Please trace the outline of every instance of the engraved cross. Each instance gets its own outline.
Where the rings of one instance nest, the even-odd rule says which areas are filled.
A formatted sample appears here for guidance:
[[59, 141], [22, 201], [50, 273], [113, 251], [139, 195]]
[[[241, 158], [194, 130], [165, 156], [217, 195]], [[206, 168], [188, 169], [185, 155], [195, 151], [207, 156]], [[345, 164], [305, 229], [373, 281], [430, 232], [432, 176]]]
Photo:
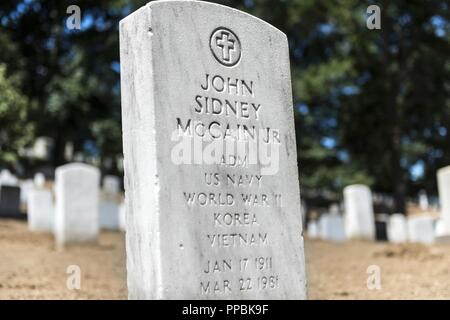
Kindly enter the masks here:
[[224, 61], [231, 61], [231, 56], [230, 51], [235, 50], [235, 40], [229, 39], [229, 34], [222, 31], [221, 36], [216, 38], [216, 43], [218, 47], [222, 48], [222, 56]]

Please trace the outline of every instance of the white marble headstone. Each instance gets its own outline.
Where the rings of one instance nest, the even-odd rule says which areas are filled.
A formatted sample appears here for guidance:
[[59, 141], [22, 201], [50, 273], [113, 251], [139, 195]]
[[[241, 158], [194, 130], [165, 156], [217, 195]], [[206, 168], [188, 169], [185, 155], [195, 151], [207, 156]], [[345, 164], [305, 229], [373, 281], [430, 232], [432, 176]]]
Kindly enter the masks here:
[[98, 169], [90, 165], [79, 163], [71, 163], [57, 168], [55, 174], [56, 215], [55, 222], [55, 236], [58, 247], [71, 243], [96, 242], [99, 230], [99, 195], [100, 173]]
[[34, 183], [36, 187], [40, 188], [44, 188], [46, 180], [45, 177], [46, 176], [42, 173], [39, 172], [34, 175]]
[[107, 198], [100, 201], [100, 228], [113, 231], [119, 230], [119, 204], [113, 199], [109, 199]]
[[120, 191], [120, 178], [116, 176], [110, 175], [106, 175], [103, 179], [103, 191], [110, 194], [118, 194]]
[[407, 218], [402, 214], [392, 214], [389, 219], [387, 226], [387, 231], [388, 241], [395, 243], [404, 243], [408, 241], [408, 229]]
[[437, 171], [437, 178], [438, 186], [439, 200], [441, 208], [441, 218], [443, 222], [443, 227], [445, 235], [450, 235], [450, 166], [442, 168]]
[[7, 169], [3, 169], [0, 173], [0, 185], [9, 186], [17, 186], [19, 181], [17, 180], [19, 179], [8, 170]]
[[421, 190], [419, 193], [419, 205], [422, 211], [427, 211], [429, 206], [429, 203], [427, 194], [425, 190]]
[[53, 232], [53, 228], [54, 224], [55, 216], [53, 201], [52, 195], [50, 191], [43, 189], [34, 189], [30, 191], [28, 198], [27, 212], [28, 214], [28, 225], [30, 230], [32, 231]]
[[201, 1], [153, 1], [120, 22], [122, 113], [127, 223], [127, 255], [128, 291], [130, 299], [306, 299], [306, 285], [296, 148], [293, 115], [288, 42], [284, 34], [262, 20], [228, 7]]
[[119, 206], [119, 230], [125, 232], [126, 230], [126, 211], [125, 203], [121, 203]]
[[352, 239], [360, 239], [373, 240], [375, 236], [375, 224], [371, 191], [366, 185], [351, 185], [344, 188], [345, 216], [345, 227], [347, 238]]
[[435, 236], [438, 237], [444, 237], [449, 235], [446, 233], [445, 224], [443, 220], [444, 219], [437, 219], [435, 222]]
[[319, 222], [315, 220], [311, 220], [313, 221], [309, 221], [307, 225], [307, 234], [309, 238], [314, 239], [315, 239], [319, 238], [320, 234], [319, 229]]
[[22, 204], [27, 204], [30, 192], [34, 189], [34, 184], [33, 180], [24, 180], [26, 181], [21, 181], [19, 182], [20, 190], [20, 200]]
[[319, 220], [319, 225], [320, 235], [322, 239], [327, 241], [338, 242], [345, 241], [346, 239], [344, 224], [344, 220], [338, 213], [334, 212], [335, 213], [322, 214]]
[[114, 231], [119, 230], [119, 201], [118, 197], [120, 190], [120, 181], [119, 177], [111, 175], [106, 175], [103, 179], [103, 185], [101, 198], [100, 203], [100, 228]]
[[429, 216], [419, 215], [421, 216], [413, 216], [408, 218], [408, 228], [409, 240], [412, 242], [426, 244], [431, 244], [435, 241], [434, 219]]

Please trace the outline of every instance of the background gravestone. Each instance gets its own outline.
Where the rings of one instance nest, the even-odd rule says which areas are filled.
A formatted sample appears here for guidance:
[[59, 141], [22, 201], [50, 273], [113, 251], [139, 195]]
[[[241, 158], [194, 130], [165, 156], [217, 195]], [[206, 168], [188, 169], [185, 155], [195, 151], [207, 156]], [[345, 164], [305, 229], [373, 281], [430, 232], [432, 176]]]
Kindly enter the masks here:
[[99, 216], [100, 222], [100, 228], [107, 230], [115, 231], [120, 229], [119, 222], [119, 205], [116, 201], [111, 199], [103, 198], [100, 202], [99, 210], [100, 218]]
[[442, 168], [437, 171], [437, 180], [438, 186], [439, 200], [441, 208], [441, 218], [443, 222], [443, 231], [446, 235], [450, 235], [450, 166]]
[[56, 217], [55, 218], [55, 236], [58, 247], [70, 243], [93, 242], [97, 241], [99, 229], [99, 191], [100, 173], [97, 168], [86, 164], [77, 163], [73, 163], [58, 167], [55, 172]]
[[348, 239], [359, 239], [374, 240], [375, 236], [375, 225], [373, 208], [372, 197], [369, 187], [362, 185], [352, 185], [344, 188], [345, 216], [345, 226], [346, 234]]
[[408, 217], [408, 234], [410, 242], [420, 243], [429, 245], [433, 243], [435, 239], [434, 221], [432, 217], [423, 215]]
[[35, 186], [39, 188], [43, 188], [45, 184], [46, 178], [45, 180], [45, 175], [42, 173], [39, 172], [34, 175], [34, 182]]
[[308, 237], [312, 239], [316, 239], [319, 238], [320, 234], [320, 232], [319, 225], [320, 221], [312, 220], [308, 222], [307, 227], [307, 233]]
[[340, 213], [332, 212], [326, 214], [322, 214], [319, 220], [319, 225], [320, 235], [321, 239], [329, 241], [338, 242], [345, 241], [346, 239], [343, 218], [338, 214]]
[[[206, 2], [188, 1], [157, 1], [148, 4], [122, 20], [120, 25], [122, 113], [127, 223], [127, 256], [128, 290], [130, 299], [306, 299], [306, 283], [293, 111], [287, 38], [283, 33], [261, 20], [237, 10]], [[258, 142], [261, 150], [270, 149], [266, 156], [258, 154], [257, 161], [245, 152], [222, 155], [213, 146], [238, 142], [250, 148], [250, 140]], [[199, 142], [201, 149], [190, 150]]]
[[107, 175], [103, 179], [103, 186], [101, 195], [100, 206], [100, 228], [114, 231], [120, 229], [119, 222], [119, 202], [120, 180], [117, 176]]
[[389, 217], [389, 222], [387, 228], [387, 236], [389, 241], [393, 243], [406, 243], [408, 240], [408, 228], [407, 219], [404, 214], [397, 213], [393, 214]]
[[22, 181], [19, 182], [20, 192], [20, 198], [21, 204], [27, 204], [29, 193], [33, 190], [34, 186], [34, 184], [33, 180], [29, 179], [28, 180]]
[[5, 169], [4, 169], [0, 171], [0, 185], [15, 186], [17, 186], [19, 181], [18, 180], [16, 176], [12, 174], [9, 170]]
[[121, 203], [119, 206], [119, 230], [125, 232], [126, 230], [126, 208], [124, 203]]
[[115, 194], [119, 193], [120, 189], [120, 178], [116, 176], [110, 175], [106, 175], [103, 179], [103, 191], [112, 194], [116, 195]]
[[54, 223], [54, 211], [53, 200], [51, 192], [47, 190], [43, 189], [35, 189], [31, 190], [28, 196], [28, 204], [27, 208], [28, 218], [28, 225], [30, 230], [33, 231], [52, 232]]

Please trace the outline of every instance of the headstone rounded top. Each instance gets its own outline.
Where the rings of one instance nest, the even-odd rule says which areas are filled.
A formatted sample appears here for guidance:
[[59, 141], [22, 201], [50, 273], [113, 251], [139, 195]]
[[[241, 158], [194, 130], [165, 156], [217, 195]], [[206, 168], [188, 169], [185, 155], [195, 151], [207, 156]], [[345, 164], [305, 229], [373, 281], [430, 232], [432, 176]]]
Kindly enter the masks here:
[[444, 167], [437, 170], [437, 174], [439, 175], [444, 174], [450, 174], [450, 165], [445, 167]]
[[399, 213], [395, 213], [391, 215], [390, 216], [390, 220], [393, 221], [398, 221], [402, 220], [402, 221], [406, 220], [406, 216], [403, 214]]
[[369, 191], [370, 193], [370, 189], [367, 185], [359, 184], [353, 184], [355, 185], [350, 185], [345, 187], [344, 189], [344, 193], [348, 193], [364, 191]]
[[339, 205], [335, 203], [331, 205], [330, 205], [329, 209], [329, 213], [335, 215], [340, 213]]
[[[150, 9], [152, 9], [164, 6], [171, 6], [180, 10], [181, 11], [183, 7], [190, 6], [196, 6], [201, 7], [204, 9], [210, 8], [218, 10], [227, 11], [231, 14], [241, 15], [247, 19], [253, 19], [270, 28], [281, 35], [286, 38], [286, 36], [284, 32], [267, 22], [257, 17], [243, 11], [230, 7], [220, 4], [205, 1], [187, 0], [161, 0], [157, 1], [153, 1], [149, 2], [146, 6]], [[123, 20], [127, 18], [126, 16]]]
[[11, 186], [17, 186], [18, 184], [18, 180], [16, 176], [12, 174], [9, 170], [5, 169], [0, 172], [0, 185]]
[[43, 173], [39, 172], [34, 175], [34, 183], [37, 187], [42, 188], [44, 187], [45, 183], [45, 175]]
[[99, 169], [96, 167], [88, 164], [82, 163], [70, 163], [61, 166], [56, 169], [56, 175], [60, 172], [68, 172], [77, 171], [75, 172], [83, 171], [87, 172], [98, 173], [99, 175]]
[[116, 176], [112, 175], [105, 175], [103, 178], [103, 190], [109, 193], [118, 193], [120, 189], [120, 178]]

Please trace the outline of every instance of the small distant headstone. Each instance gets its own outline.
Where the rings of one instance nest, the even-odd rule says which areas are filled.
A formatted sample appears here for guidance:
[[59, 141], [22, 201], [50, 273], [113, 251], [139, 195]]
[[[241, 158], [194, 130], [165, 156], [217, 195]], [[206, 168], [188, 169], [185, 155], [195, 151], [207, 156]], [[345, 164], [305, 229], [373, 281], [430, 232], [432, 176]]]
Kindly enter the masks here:
[[414, 243], [431, 244], [433, 243], [435, 239], [434, 222], [432, 217], [428, 216], [413, 216], [408, 218], [408, 228], [409, 240]]
[[340, 209], [339, 204], [335, 203], [331, 205], [330, 205], [329, 209], [329, 213], [331, 214], [338, 215], [340, 214]]
[[442, 168], [437, 171], [437, 178], [438, 186], [439, 200], [441, 208], [441, 217], [443, 224], [444, 231], [446, 235], [450, 235], [450, 166]]
[[34, 175], [34, 183], [36, 187], [40, 188], [44, 188], [46, 180], [44, 174], [39, 172]]
[[100, 201], [100, 228], [113, 231], [119, 230], [119, 206], [115, 200], [105, 198]]
[[119, 230], [125, 232], [126, 230], [126, 207], [124, 203], [121, 203], [119, 206]]
[[429, 207], [429, 203], [426, 191], [425, 190], [421, 190], [419, 193], [419, 205], [422, 211], [427, 211]]
[[98, 169], [90, 165], [78, 163], [73, 163], [57, 167], [55, 174], [56, 216], [55, 219], [55, 236], [58, 247], [67, 244], [72, 243], [93, 242], [97, 241], [99, 229], [99, 195], [100, 173]]
[[20, 190], [20, 199], [22, 204], [27, 204], [28, 198], [30, 193], [33, 189], [34, 188], [34, 184], [32, 180], [27, 180], [19, 182]]
[[443, 220], [441, 219], [437, 219], [435, 222], [434, 229], [435, 227], [435, 236], [438, 237], [448, 236], [448, 235], [445, 230], [445, 225]]
[[351, 185], [344, 188], [345, 216], [345, 227], [347, 238], [352, 239], [359, 239], [374, 240], [375, 236], [375, 225], [373, 208], [372, 197], [369, 187], [362, 185]]
[[18, 186], [18, 178], [14, 175], [8, 170], [7, 169], [3, 169], [0, 173], [0, 185], [9, 186]]
[[[306, 283], [292, 97], [288, 43], [285, 35], [265, 22], [240, 11], [204, 1], [152, 1], [120, 22], [120, 48], [122, 109], [127, 225], [128, 294], [131, 299], [306, 299]], [[259, 152], [252, 147], [259, 141]]]
[[110, 175], [106, 175], [103, 179], [103, 191], [109, 194], [118, 194], [120, 191], [120, 178], [116, 176]]
[[20, 188], [16, 186], [6, 185], [0, 185], [0, 217], [19, 218], [23, 216], [20, 211]]
[[406, 243], [408, 240], [408, 226], [406, 217], [402, 214], [398, 213], [396, 214], [392, 214], [389, 218], [387, 229], [387, 233], [388, 241], [395, 243]]
[[346, 239], [344, 224], [343, 218], [337, 213], [335, 211], [334, 213], [324, 214], [320, 217], [319, 221], [319, 225], [320, 235], [323, 240], [338, 242], [345, 241]]
[[31, 231], [46, 232], [52, 232], [54, 224], [55, 216], [53, 201], [52, 195], [50, 191], [43, 189], [35, 189], [29, 192], [27, 211], [28, 215], [28, 226]]
[[100, 228], [114, 231], [119, 230], [119, 203], [118, 196], [120, 189], [120, 179], [116, 176], [110, 175], [106, 175], [103, 179], [103, 185], [101, 198], [100, 205]]
[[307, 234], [309, 238], [314, 239], [315, 239], [319, 238], [320, 234], [319, 229], [319, 225], [318, 221], [314, 220], [312, 220], [308, 222], [307, 227]]

